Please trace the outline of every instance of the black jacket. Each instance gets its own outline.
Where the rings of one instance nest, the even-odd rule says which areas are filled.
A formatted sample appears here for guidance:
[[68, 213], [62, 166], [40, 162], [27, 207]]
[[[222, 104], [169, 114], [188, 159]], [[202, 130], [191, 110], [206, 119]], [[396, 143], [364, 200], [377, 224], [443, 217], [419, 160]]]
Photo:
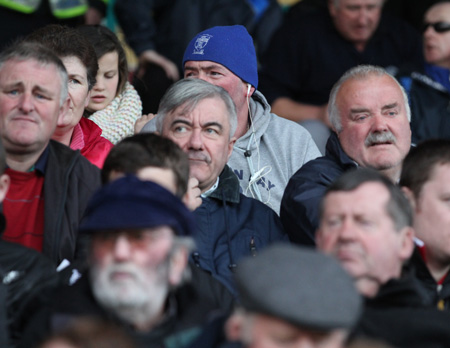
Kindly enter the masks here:
[[450, 310], [450, 278], [448, 275], [440, 286], [432, 276], [425, 263], [417, 248], [416, 248], [410, 261], [413, 270], [415, 275], [418, 279], [425, 290], [432, 304], [436, 306], [440, 309]]
[[230, 311], [232, 303], [231, 296], [220, 283], [207, 274], [195, 269], [195, 266], [190, 266], [194, 274], [191, 282], [184, 284], [169, 295], [166, 306], [166, 312], [164, 320], [150, 331], [145, 333], [137, 332], [128, 324], [122, 321], [112, 313], [105, 310], [96, 300], [91, 290], [88, 273], [72, 286], [62, 286], [55, 290], [51, 303], [47, 303], [30, 321], [19, 347], [28, 348], [43, 340], [47, 335], [61, 329], [76, 319], [81, 317], [90, 316], [99, 318], [116, 323], [125, 329], [135, 341], [138, 347], [147, 348], [162, 348], [175, 346], [180, 348], [186, 346], [200, 334], [202, 328], [210, 319], [214, 319], [216, 315], [224, 315]]
[[387, 342], [398, 348], [442, 348], [450, 346], [450, 332], [449, 328], [450, 318], [450, 313], [438, 310], [430, 305], [417, 280], [410, 275], [406, 275], [400, 279], [392, 279], [380, 288], [379, 292], [375, 298], [367, 299], [361, 321], [355, 331], [355, 336], [363, 336]]
[[64, 258], [71, 262], [75, 259], [82, 259], [86, 257], [85, 251], [77, 250], [78, 228], [88, 202], [93, 193], [101, 186], [100, 170], [92, 164], [77, 151], [73, 151], [68, 147], [52, 140], [49, 144], [49, 156], [45, 172], [44, 187], [44, 193], [45, 205], [43, 254], [49, 257], [57, 266]]
[[337, 179], [340, 175], [346, 171], [358, 166], [343, 150], [335, 133], [331, 133], [326, 146], [326, 155], [315, 159], [308, 162], [304, 165], [291, 177], [286, 188], [281, 202], [280, 215], [284, 228], [292, 242], [305, 245], [315, 245], [315, 232], [319, 225], [319, 205], [327, 187]]
[[[30, 316], [38, 310], [37, 303], [44, 299], [49, 290], [58, 285], [58, 279], [55, 268], [52, 262], [38, 252], [15, 243], [8, 242], [0, 239], [0, 347], [15, 347], [18, 342]], [[0, 234], [4, 229], [4, 217], [0, 212]]]
[[412, 143], [417, 144], [422, 141], [434, 138], [441, 138], [450, 139], [450, 93], [444, 87], [421, 72], [414, 72], [409, 75], [396, 77], [408, 93], [411, 110], [411, 121]]

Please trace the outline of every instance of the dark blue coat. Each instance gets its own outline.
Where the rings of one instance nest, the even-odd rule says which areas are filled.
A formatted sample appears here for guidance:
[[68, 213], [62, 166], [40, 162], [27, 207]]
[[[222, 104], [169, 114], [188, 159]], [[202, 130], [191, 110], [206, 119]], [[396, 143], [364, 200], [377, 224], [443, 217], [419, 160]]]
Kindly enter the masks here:
[[315, 232], [319, 225], [319, 210], [320, 202], [325, 192], [326, 188], [340, 176], [344, 172], [350, 169], [358, 167], [357, 165], [343, 150], [335, 133], [331, 133], [326, 146], [326, 155], [310, 161], [301, 167], [291, 178], [286, 188], [281, 202], [280, 215], [284, 228], [292, 242], [305, 245], [315, 245]]
[[240, 259], [246, 256], [255, 256], [259, 250], [276, 241], [288, 240], [278, 215], [269, 207], [255, 199], [246, 197], [240, 193], [239, 182], [236, 176], [229, 167], [226, 165], [219, 178], [219, 184], [216, 190], [208, 197], [203, 199], [202, 205], [194, 211], [198, 228], [194, 237], [197, 249], [192, 258], [195, 264], [209, 272], [229, 288], [232, 293], [236, 294], [233, 279], [233, 270]]

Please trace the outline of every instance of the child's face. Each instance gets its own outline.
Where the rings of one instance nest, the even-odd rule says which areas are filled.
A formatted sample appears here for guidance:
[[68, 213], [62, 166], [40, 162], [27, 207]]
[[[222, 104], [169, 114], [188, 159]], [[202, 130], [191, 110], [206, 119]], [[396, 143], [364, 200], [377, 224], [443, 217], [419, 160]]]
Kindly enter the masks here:
[[98, 61], [99, 69], [96, 78], [96, 83], [91, 92], [91, 97], [87, 109], [92, 112], [98, 111], [103, 109], [110, 104], [111, 101], [115, 98], [119, 81], [118, 60], [118, 53], [115, 51], [104, 54]]

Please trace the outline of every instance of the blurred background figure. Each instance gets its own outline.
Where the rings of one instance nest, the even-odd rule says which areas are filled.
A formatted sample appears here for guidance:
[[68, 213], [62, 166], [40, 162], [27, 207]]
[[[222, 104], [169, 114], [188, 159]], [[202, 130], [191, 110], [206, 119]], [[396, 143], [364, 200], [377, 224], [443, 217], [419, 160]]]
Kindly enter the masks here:
[[85, 318], [80, 318], [64, 329], [45, 340], [42, 344], [37, 347], [41, 348], [134, 348], [136, 347], [128, 335], [118, 326], [92, 318], [87, 317]]
[[169, 86], [180, 78], [183, 74], [181, 65], [184, 51], [191, 39], [201, 31], [214, 26], [241, 24], [247, 28], [255, 40], [257, 48], [263, 50], [276, 28], [280, 25], [282, 18], [281, 8], [276, 0], [243, 1], [239, 0], [151, 0], [137, 0], [133, 1], [123, 0], [116, 0], [114, 8], [118, 22], [124, 33], [127, 42], [133, 50], [139, 60], [139, 66], [133, 84], [138, 91], [143, 102], [143, 114], [153, 113], [157, 111], [160, 100]]
[[51, 24], [59, 24], [68, 25], [74, 27], [81, 24], [99, 24], [106, 13], [106, 9], [108, 0], [77, 0], [73, 1], [55, 0], [20, 1], [10, 0], [0, 2], [0, 50], [1, 50], [18, 38], [22, 38], [39, 28]]

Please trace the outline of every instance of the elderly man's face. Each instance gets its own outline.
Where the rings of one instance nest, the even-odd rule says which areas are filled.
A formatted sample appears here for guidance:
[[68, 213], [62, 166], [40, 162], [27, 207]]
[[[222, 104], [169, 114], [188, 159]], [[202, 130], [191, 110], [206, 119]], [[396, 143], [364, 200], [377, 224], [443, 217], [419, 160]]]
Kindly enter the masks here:
[[402, 161], [410, 149], [411, 141], [411, 131], [406, 112], [403, 95], [399, 87], [391, 77], [386, 75], [381, 77], [377, 76], [371, 76], [363, 80], [350, 79], [341, 86], [336, 99], [342, 126], [342, 130], [337, 135], [344, 151], [355, 161], [363, 167], [370, 167], [387, 174], [391, 177], [399, 175]]
[[397, 231], [393, 222], [387, 211], [387, 204], [389, 200], [389, 192], [381, 183], [369, 182], [361, 185], [352, 191], [341, 191], [328, 193], [324, 198], [323, 213], [317, 233], [317, 245], [320, 250], [337, 258], [343, 266], [355, 280], [358, 289], [363, 295], [371, 297], [377, 294], [379, 286], [390, 279], [399, 277], [403, 262], [410, 257], [413, 249], [412, 234], [412, 229], [406, 227], [400, 231]]
[[91, 274], [91, 280], [94, 294], [99, 302], [109, 309], [120, 311], [122, 307], [134, 308], [145, 307], [150, 318], [159, 315], [164, 305], [170, 286], [170, 264], [169, 259], [174, 237], [172, 229], [166, 225], [154, 228], [138, 230], [110, 231], [98, 232], [93, 235], [91, 249], [91, 259], [92, 263]]
[[372, 36], [378, 26], [381, 14], [383, 4], [383, 0], [340, 0], [336, 6], [334, 0], [329, 0], [329, 8], [330, 14], [333, 19], [336, 28], [343, 37], [357, 45], [362, 45], [361, 48], [364, 48], [364, 46]]
[[0, 131], [6, 151], [10, 153], [28, 153], [42, 150], [46, 145], [54, 132], [59, 118], [67, 112], [67, 103], [60, 105], [60, 96], [61, 82], [60, 75], [54, 65], [43, 65], [34, 60], [21, 61], [11, 60], [4, 63], [0, 71]]
[[[446, 68], [450, 68], [450, 31], [438, 32], [431, 26], [428, 26], [423, 35], [424, 49], [424, 55], [427, 62], [436, 65]], [[450, 3], [443, 3], [435, 5], [429, 9], [425, 16], [424, 20], [425, 24], [435, 24], [440, 22], [449, 26], [450, 26]]]
[[164, 117], [162, 134], [178, 144], [183, 151], [187, 154], [190, 162], [190, 175], [199, 181], [199, 186], [202, 192], [206, 191], [214, 185], [217, 179], [227, 162], [232, 152], [235, 139], [230, 137], [230, 125], [228, 113], [225, 103], [219, 98], [208, 98], [201, 101], [191, 110], [187, 111], [183, 105], [174, 110]]

